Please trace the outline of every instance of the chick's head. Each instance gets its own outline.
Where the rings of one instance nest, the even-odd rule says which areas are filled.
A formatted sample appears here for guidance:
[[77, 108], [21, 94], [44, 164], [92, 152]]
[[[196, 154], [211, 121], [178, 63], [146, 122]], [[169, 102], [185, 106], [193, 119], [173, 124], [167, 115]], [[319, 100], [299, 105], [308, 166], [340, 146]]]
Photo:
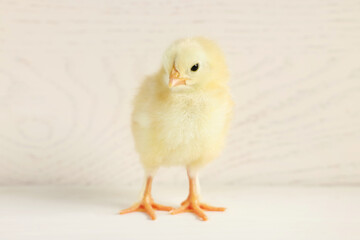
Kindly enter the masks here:
[[165, 51], [163, 58], [164, 77], [163, 78], [165, 84], [173, 91], [189, 91], [203, 88], [207, 86], [223, 84], [227, 82], [228, 78], [228, 72], [224, 56], [217, 44], [210, 40], [200, 37], [192, 38], [182, 39], [175, 42]]

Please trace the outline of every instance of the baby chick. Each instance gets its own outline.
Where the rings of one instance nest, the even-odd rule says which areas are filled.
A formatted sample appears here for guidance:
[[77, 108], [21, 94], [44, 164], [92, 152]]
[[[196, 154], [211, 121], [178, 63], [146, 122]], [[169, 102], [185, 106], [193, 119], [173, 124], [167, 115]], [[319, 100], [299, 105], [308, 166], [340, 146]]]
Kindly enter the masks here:
[[[157, 73], [145, 79], [135, 99], [132, 117], [132, 128], [136, 149], [140, 156], [141, 163], [144, 167], [146, 183], [143, 191], [141, 200], [129, 208], [119, 212], [123, 214], [138, 211], [145, 211], [153, 220], [156, 218], [154, 210], [164, 210], [176, 214], [188, 211], [193, 212], [203, 220], [208, 220], [203, 210], [214, 211], [224, 211], [224, 208], [210, 206], [199, 201], [198, 170], [217, 157], [222, 150], [232, 114], [233, 104], [229, 91], [228, 83], [228, 72], [224, 57], [221, 51], [215, 43], [202, 37], [177, 40], [165, 52], [163, 58], [163, 65]], [[175, 165], [186, 166], [189, 180], [189, 195], [179, 208], [175, 209], [155, 203], [151, 196], [151, 190], [152, 180], [157, 169], [162, 166], [172, 166]]]

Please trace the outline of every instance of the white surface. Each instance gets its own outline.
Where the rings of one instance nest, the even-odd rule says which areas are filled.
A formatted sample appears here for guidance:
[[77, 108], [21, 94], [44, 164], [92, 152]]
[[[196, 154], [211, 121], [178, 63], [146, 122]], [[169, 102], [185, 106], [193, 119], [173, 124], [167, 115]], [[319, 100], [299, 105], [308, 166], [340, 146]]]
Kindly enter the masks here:
[[[5, 240], [20, 239], [52, 240], [63, 239], [89, 240], [94, 239], [212, 239], [272, 239], [276, 240], [323, 239], [330, 240], [335, 239], [358, 240], [360, 235], [360, 188], [302, 188], [298, 187], [288, 188], [247, 188], [243, 187], [231, 188], [204, 188], [204, 202], [220, 205], [228, 207], [227, 211], [223, 213], [207, 213], [210, 219], [206, 222], [199, 221], [194, 215], [187, 213], [174, 216], [164, 212], [157, 212], [158, 220], [152, 221], [143, 213], [136, 213], [125, 215], [118, 215], [117, 211], [130, 205], [136, 197], [137, 193], [132, 190], [123, 188], [65, 187], [1, 187], [0, 192], [0, 238]], [[154, 198], [160, 203], [178, 206], [186, 195], [186, 188], [161, 187], [155, 186], [154, 191]]]
[[[153, 1], [143, 0], [126, 1], [114, 0], [0, 0], [0, 184], [129, 184], [141, 181], [142, 171], [135, 153], [129, 127], [130, 104], [137, 86], [145, 76], [159, 69], [162, 51], [175, 39], [186, 36], [203, 35], [217, 40], [225, 51], [232, 75], [231, 86], [236, 104], [236, 114], [227, 147], [222, 157], [203, 170], [202, 181], [226, 184], [360, 184], [360, 60], [360, 5], [358, 0], [291, 0], [231, 0], [227, 1], [209, 0], [157, 0]], [[159, 182], [186, 182], [185, 172], [171, 169], [159, 172]]]

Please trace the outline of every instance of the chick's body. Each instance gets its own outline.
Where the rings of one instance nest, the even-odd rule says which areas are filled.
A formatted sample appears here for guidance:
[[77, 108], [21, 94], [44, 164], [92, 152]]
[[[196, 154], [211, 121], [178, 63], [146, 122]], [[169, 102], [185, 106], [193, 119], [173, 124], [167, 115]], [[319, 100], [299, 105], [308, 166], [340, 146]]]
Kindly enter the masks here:
[[220, 50], [214, 42], [203, 38], [191, 38], [175, 41], [165, 52], [163, 59], [163, 65], [157, 73], [145, 79], [135, 99], [132, 120], [132, 129], [135, 141], [135, 145], [145, 170], [146, 183], [142, 200], [131, 207], [122, 211], [122, 214], [141, 210], [146, 212], [155, 220], [155, 210], [171, 210], [172, 208], [154, 203], [151, 196], [151, 185], [155, 170], [162, 166], [181, 165], [186, 166], [189, 179], [189, 196], [182, 204], [180, 208], [173, 210], [172, 215], [191, 210], [203, 220], [208, 219], [202, 210], [219, 211], [224, 211], [224, 208], [213, 207], [199, 202], [197, 175], [198, 169], [212, 160], [219, 154], [223, 147], [231, 116], [233, 104], [229, 93], [228, 82], [228, 73], [225, 60]]
[[145, 167], [151, 169], [158, 168], [159, 166], [182, 165], [198, 167], [214, 159], [220, 152], [223, 146], [230, 119], [232, 102], [227, 87], [208, 89], [204, 89], [200, 91], [172, 93], [163, 82], [164, 71], [160, 71], [159, 73], [146, 79], [141, 88], [135, 100], [132, 127], [137, 151], [139, 152], [141, 161]]

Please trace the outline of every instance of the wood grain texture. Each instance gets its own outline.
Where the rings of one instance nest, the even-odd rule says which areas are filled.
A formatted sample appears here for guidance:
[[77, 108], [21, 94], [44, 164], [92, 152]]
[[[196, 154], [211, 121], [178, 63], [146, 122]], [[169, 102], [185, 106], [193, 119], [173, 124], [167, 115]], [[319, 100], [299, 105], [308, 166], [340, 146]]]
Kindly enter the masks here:
[[[142, 170], [135, 152], [129, 127], [132, 98], [142, 79], [158, 69], [163, 51], [175, 38], [202, 35], [217, 40], [226, 53], [232, 75], [231, 86], [236, 104], [236, 113], [226, 149], [221, 157], [204, 169], [201, 180], [205, 184], [360, 184], [360, 4], [359, 0], [271, 1], [262, 0], [222, 1], [164, 1], [62, 0], [0, 0], [0, 184], [139, 184], [142, 178]], [[173, 184], [186, 182], [185, 171], [176, 168], [160, 170], [156, 181]]]

